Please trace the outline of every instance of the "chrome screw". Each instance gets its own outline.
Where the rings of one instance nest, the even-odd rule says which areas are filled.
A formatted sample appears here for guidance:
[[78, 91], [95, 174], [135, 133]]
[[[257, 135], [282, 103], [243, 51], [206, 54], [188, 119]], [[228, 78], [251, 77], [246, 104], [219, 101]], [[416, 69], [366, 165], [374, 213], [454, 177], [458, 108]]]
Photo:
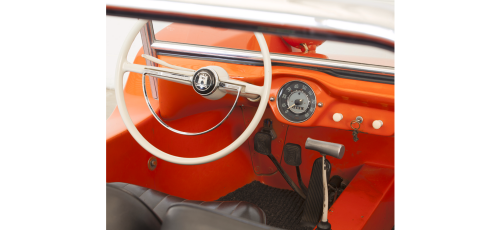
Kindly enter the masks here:
[[321, 102], [319, 102], [318, 105], [319, 107], [323, 107], [323, 103]]
[[274, 97], [270, 97], [270, 101], [274, 101], [276, 99]]

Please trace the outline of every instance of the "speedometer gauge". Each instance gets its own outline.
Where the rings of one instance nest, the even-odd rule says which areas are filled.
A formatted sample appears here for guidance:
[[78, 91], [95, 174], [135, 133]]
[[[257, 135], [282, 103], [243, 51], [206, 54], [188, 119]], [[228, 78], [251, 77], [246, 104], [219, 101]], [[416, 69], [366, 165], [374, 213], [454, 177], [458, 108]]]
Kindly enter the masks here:
[[313, 114], [315, 110], [316, 106], [316, 98], [314, 92], [309, 85], [301, 81], [290, 81], [281, 87], [278, 93], [277, 98], [277, 103], [278, 109], [281, 115], [287, 120], [294, 123], [298, 123], [303, 122], [309, 119]]

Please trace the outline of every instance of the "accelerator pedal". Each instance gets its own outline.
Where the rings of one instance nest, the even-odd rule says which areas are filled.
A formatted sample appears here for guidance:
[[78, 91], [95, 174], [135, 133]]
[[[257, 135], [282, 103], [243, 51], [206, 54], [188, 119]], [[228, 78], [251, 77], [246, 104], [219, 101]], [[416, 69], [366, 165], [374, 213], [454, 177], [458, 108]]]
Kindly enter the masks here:
[[[320, 220], [323, 210], [324, 192], [322, 172], [322, 156], [314, 161], [312, 169], [308, 188], [307, 197], [305, 203], [304, 210], [301, 217], [301, 225], [306, 227], [310, 227], [314, 228]], [[326, 172], [327, 178], [330, 178], [331, 170], [331, 165], [329, 161], [325, 159], [327, 167], [327, 171]]]

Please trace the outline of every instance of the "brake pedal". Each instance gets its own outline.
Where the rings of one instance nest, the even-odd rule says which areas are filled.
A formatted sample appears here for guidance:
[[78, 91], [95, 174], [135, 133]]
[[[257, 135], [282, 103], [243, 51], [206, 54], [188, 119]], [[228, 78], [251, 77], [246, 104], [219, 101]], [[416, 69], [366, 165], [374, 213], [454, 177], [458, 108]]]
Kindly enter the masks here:
[[283, 150], [284, 160], [288, 165], [295, 166], [296, 168], [297, 178], [300, 186], [305, 195], [307, 196], [307, 188], [303, 182], [301, 175], [299, 166], [300, 166], [302, 162], [301, 155], [301, 146], [297, 144], [289, 143], [288, 143], [284, 146]]

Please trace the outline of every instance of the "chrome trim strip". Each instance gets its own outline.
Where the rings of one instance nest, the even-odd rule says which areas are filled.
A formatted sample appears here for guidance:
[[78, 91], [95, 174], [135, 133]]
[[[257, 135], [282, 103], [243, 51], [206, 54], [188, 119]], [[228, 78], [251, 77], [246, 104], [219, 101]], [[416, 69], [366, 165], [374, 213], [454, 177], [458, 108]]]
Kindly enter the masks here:
[[[150, 19], [142, 28], [140, 31], [141, 36], [141, 40], [143, 45], [144, 54], [151, 55], [149, 56], [157, 57], [156, 50], [151, 47], [151, 44], [153, 44], [155, 40], [154, 32], [152, 22]], [[156, 78], [151, 76], [149, 78], [150, 82], [150, 86], [152, 93], [152, 97], [157, 100], [158, 100], [158, 82]], [[149, 67], [150, 66], [158, 67], [158, 64], [146, 59], [146, 63]]]
[[[394, 29], [381, 24], [375, 24], [371, 18], [363, 18], [362, 14], [359, 21], [343, 18], [339, 15], [332, 14], [332, 16], [324, 17], [251, 9], [194, 3], [163, 1], [125, 1], [107, 0], [106, 11], [107, 15], [149, 19], [211, 26], [286, 35], [290, 35], [318, 39], [334, 40], [367, 45], [378, 47], [394, 51]], [[379, 11], [384, 19], [392, 19], [393, 10]], [[363, 11], [377, 11], [377, 9], [365, 5]], [[342, 7], [337, 3], [333, 3], [324, 7]]]
[[[157, 51], [174, 52], [177, 54], [194, 55], [208, 57], [221, 58], [230, 59], [234, 61], [252, 61], [262, 63], [262, 54], [257, 51], [244, 50], [218, 47], [199, 45], [161, 41], [156, 41], [150, 46]], [[394, 75], [394, 67], [373, 65], [335, 60], [298, 56], [274, 53], [270, 53], [272, 63], [279, 63], [297, 65], [326, 68], [335, 68], [344, 69], [367, 72], [390, 75]]]

